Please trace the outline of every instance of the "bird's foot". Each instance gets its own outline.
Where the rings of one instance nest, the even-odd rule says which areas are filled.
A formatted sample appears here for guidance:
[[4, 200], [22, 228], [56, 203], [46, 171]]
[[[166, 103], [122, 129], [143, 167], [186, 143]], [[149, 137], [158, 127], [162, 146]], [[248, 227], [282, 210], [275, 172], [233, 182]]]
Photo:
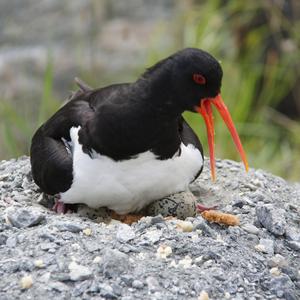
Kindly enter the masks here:
[[59, 196], [55, 196], [55, 203], [53, 207], [52, 206], [52, 210], [56, 212], [58, 214], [66, 214], [68, 212], [72, 211], [72, 208], [71, 210], [70, 205], [66, 204], [61, 201], [60, 202], [60, 198]]
[[196, 207], [197, 212], [202, 213], [202, 212], [210, 210], [214, 210], [218, 208], [218, 206], [216, 205], [208, 207], [205, 206], [201, 204], [197, 204]]
[[130, 225], [134, 223], [134, 222], [138, 222], [144, 215], [140, 214], [130, 214], [120, 215], [112, 211], [111, 214], [111, 218], [119, 221], [126, 224]]

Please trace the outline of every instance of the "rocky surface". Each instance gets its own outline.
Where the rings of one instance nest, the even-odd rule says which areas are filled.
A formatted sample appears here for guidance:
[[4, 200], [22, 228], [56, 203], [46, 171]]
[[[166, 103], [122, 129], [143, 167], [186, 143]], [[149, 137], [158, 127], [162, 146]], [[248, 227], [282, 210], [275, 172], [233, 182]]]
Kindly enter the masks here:
[[199, 202], [209, 205], [218, 204], [221, 211], [237, 215], [240, 219], [240, 226], [229, 227], [209, 223], [199, 215], [187, 218], [184, 222], [177, 219], [165, 219], [161, 216], [146, 217], [131, 226], [116, 222], [100, 223], [75, 213], [57, 215], [40, 204], [42, 197], [37, 187], [32, 181], [28, 157], [23, 157], [17, 160], [1, 161], [0, 169], [0, 299], [121, 299], [125, 300], [138, 299], [279, 299], [297, 300], [300, 296], [300, 186], [296, 184], [290, 185], [282, 179], [258, 170], [251, 170], [246, 175], [240, 164], [226, 160], [217, 162], [217, 182], [211, 182], [209, 171], [207, 166], [199, 179], [191, 185], [191, 190]]

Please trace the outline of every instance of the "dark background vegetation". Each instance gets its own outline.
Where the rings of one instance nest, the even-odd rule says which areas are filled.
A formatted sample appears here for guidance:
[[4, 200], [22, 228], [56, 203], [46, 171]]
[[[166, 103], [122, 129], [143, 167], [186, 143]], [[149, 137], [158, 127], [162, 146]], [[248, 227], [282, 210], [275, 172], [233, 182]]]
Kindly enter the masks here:
[[[57, 110], [74, 86], [73, 77], [78, 76], [94, 87], [120, 82], [132, 81], [147, 67], [183, 47], [198, 47], [210, 52], [221, 61], [224, 73], [222, 95], [232, 114], [243, 142], [251, 166], [268, 170], [290, 180], [300, 180], [300, 48], [300, 5], [298, 0], [231, 1], [219, 0], [202, 1], [150, 0], [71, 0], [2, 0], [0, 6], [0, 159], [6, 159], [28, 153], [31, 136], [38, 126]], [[216, 153], [219, 158], [239, 159], [226, 128], [216, 115]], [[186, 114], [187, 119], [195, 129], [206, 147], [204, 123], [198, 115]]]

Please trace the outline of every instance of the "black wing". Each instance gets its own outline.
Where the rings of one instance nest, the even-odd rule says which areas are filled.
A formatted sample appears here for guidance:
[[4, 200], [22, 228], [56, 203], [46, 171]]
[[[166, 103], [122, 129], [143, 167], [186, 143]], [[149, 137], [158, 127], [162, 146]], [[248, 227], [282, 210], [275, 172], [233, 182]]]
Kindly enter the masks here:
[[68, 150], [63, 140], [70, 141], [70, 128], [80, 126], [85, 129], [88, 122], [93, 120], [99, 107], [104, 103], [109, 100], [111, 95], [121, 87], [127, 86], [127, 84], [112, 85], [107, 87], [93, 90], [81, 82], [77, 80], [80, 90], [73, 94], [67, 103], [59, 110], [46, 122], [37, 130], [32, 139], [30, 153], [33, 179], [42, 190], [48, 194], [53, 195], [68, 190], [72, 184], [73, 176], [73, 162], [71, 153]]

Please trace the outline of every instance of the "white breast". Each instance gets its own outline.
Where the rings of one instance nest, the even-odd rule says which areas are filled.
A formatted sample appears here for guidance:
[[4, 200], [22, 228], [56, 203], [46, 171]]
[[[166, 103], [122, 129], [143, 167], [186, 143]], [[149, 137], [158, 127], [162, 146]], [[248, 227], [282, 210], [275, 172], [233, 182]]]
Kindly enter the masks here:
[[71, 141], [73, 153], [73, 182], [69, 190], [61, 194], [61, 200], [65, 203], [84, 203], [92, 208], [107, 207], [120, 214], [137, 211], [141, 209], [153, 201], [177, 192], [184, 191], [197, 173], [203, 165], [203, 160], [200, 151], [192, 145], [185, 146], [182, 142], [180, 155], [166, 160], [160, 160], [150, 151], [145, 152], [140, 154], [135, 158], [124, 161], [115, 161], [106, 156], [95, 153], [91, 157], [83, 152], [81, 144], [78, 141], [78, 132], [81, 127], [72, 127], [70, 131]]

